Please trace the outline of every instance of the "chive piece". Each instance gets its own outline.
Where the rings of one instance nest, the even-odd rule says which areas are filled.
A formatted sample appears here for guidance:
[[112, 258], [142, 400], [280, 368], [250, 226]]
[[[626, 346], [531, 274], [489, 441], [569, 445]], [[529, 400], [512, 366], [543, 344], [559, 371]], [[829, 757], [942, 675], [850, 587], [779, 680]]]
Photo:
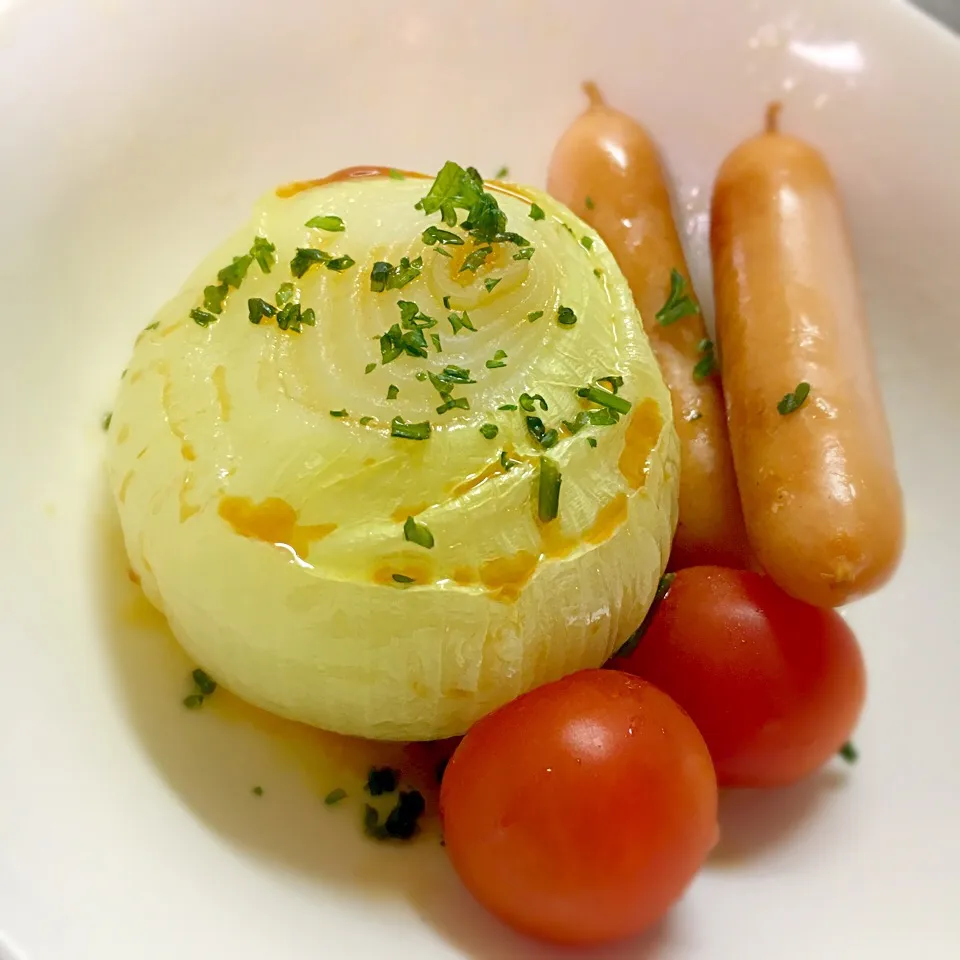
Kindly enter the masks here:
[[476, 332], [476, 328], [473, 325], [468, 315], [467, 311], [464, 310], [459, 316], [454, 312], [449, 314], [448, 319], [451, 325], [454, 334], [458, 333], [460, 329], [466, 329], [472, 332]]
[[617, 375], [609, 375], [597, 378], [596, 382], [602, 384], [606, 383], [609, 384], [609, 388], [614, 394], [618, 393], [620, 387], [622, 387], [624, 382], [624, 377]]
[[391, 436], [402, 439], [417, 440], [425, 440], [429, 438], [431, 431], [431, 425], [429, 421], [414, 423], [408, 423], [398, 416], [391, 421]]
[[538, 204], [532, 203], [528, 214], [529, 218], [535, 221], [545, 220], [545, 212]]
[[200, 668], [196, 668], [192, 672], [191, 676], [200, 693], [207, 697], [217, 690], [217, 684], [205, 671]]
[[368, 363], [365, 367], [365, 374], [371, 373], [378, 365], [374, 362]]
[[276, 246], [266, 238], [261, 236], [255, 237], [249, 253], [257, 262], [265, 274], [271, 273], [272, 267], [277, 261], [276, 250]]
[[562, 325], [570, 326], [576, 324], [578, 319], [574, 311], [570, 308], [566, 306], [561, 306], [558, 311], [557, 318], [557, 322]]
[[538, 483], [538, 518], [543, 523], [550, 522], [558, 517], [559, 500], [562, 477], [556, 462], [545, 456], [541, 456], [539, 461], [540, 465]]
[[330, 215], [314, 216], [305, 223], [305, 227], [321, 229], [330, 232], [341, 232], [345, 231], [344, 221], [338, 216]]
[[519, 407], [515, 404], [508, 404], [499, 405], [498, 410], [503, 411], [516, 411]]
[[400, 180], [405, 180], [406, 176], [400, 171], [394, 168], [390, 168], [388, 171], [388, 175], [391, 179]]
[[422, 241], [428, 246], [432, 246], [436, 244], [451, 245], [463, 245], [465, 242], [462, 237], [433, 225], [424, 230], [421, 236]]
[[112, 421], [112, 412], [107, 412], [103, 417], [101, 423], [102, 428], [104, 431], [108, 431]]
[[484, 438], [490, 440], [496, 438], [499, 432], [499, 428], [496, 424], [486, 423], [479, 428], [479, 431]]
[[466, 271], [475, 272], [484, 263], [487, 258], [493, 251], [492, 246], [483, 246], [476, 249], [465, 258], [458, 272], [461, 273]]
[[852, 741], [848, 741], [839, 748], [838, 754], [845, 762], [852, 765], [858, 761], [859, 757], [859, 753]]
[[331, 255], [323, 250], [312, 248], [297, 248], [296, 254], [290, 262], [290, 268], [294, 277], [299, 278], [303, 277], [312, 266], [321, 262], [328, 262], [333, 259]]
[[663, 306], [655, 315], [658, 322], [664, 326], [670, 325], [687, 316], [692, 316], [700, 313], [700, 308], [686, 291], [687, 283], [684, 277], [677, 269], [673, 268], [670, 275], [670, 289], [666, 300]]
[[450, 309], [450, 295], [445, 295], [442, 299], [442, 303], [445, 309]]
[[422, 258], [418, 257], [414, 261], [410, 261], [407, 257], [402, 257], [399, 264], [395, 267], [391, 267], [390, 274], [386, 286], [387, 289], [401, 289], [421, 275]]
[[391, 793], [396, 790], [401, 772], [385, 765], [384, 767], [371, 767], [368, 773], [365, 789], [371, 796], [380, 796], [384, 794]]
[[217, 317], [213, 313], [199, 309], [192, 309], [189, 315], [197, 324], [204, 327], [216, 321]]
[[393, 581], [404, 584], [409, 584], [415, 582], [413, 578], [400, 574], [393, 574], [392, 577]]
[[365, 804], [363, 819], [364, 834], [374, 839], [381, 840], [387, 839], [387, 835], [384, 827], [379, 824], [379, 815], [377, 810], [369, 804]]
[[151, 331], [157, 329], [159, 326], [159, 321], [154, 321], [144, 327], [144, 331]]
[[580, 242], [583, 247], [588, 250], [591, 250], [594, 244], [594, 240], [590, 237], [585, 235], [581, 238]]
[[443, 247], [438, 245], [433, 248], [433, 252], [447, 258], [452, 258], [452, 254]]
[[264, 793], [263, 787], [258, 785], [252, 788], [251, 793], [258, 797], [262, 797]]
[[436, 351], [437, 352], [442, 352], [442, 348], [440, 335], [436, 333], [431, 333], [430, 337]]
[[778, 402], [777, 409], [780, 414], [786, 416], [796, 411], [805, 403], [810, 391], [810, 384], [804, 381], [799, 383], [793, 392], [785, 394], [783, 398]]
[[435, 544], [435, 540], [429, 529], [424, 525], [417, 522], [412, 516], [408, 516], [403, 528], [404, 540], [411, 542], [428, 549], [432, 549]]
[[199, 709], [202, 705], [204, 701], [203, 695], [195, 693], [185, 697], [182, 702], [185, 707], [189, 709]]
[[283, 282], [278, 289], [275, 299], [278, 305], [283, 306], [287, 304], [294, 296], [296, 292], [296, 286], [290, 282]]
[[218, 272], [217, 279], [231, 287], [238, 288], [244, 279], [249, 268], [253, 261], [253, 257], [250, 254], [246, 255], [234, 257], [231, 264], [227, 267], [223, 268]]
[[419, 819], [425, 811], [425, 802], [421, 792], [414, 790], [400, 792], [395, 806], [389, 813], [383, 825], [383, 830], [387, 837], [400, 840], [410, 840], [417, 831]]
[[703, 380], [715, 373], [718, 370], [713, 342], [708, 339], [703, 339], [698, 344], [698, 350], [701, 352], [702, 356], [695, 366], [693, 372], [694, 379], [697, 381]]
[[338, 418], [343, 418], [348, 416], [348, 412], [345, 408], [340, 410], [330, 410], [329, 412], [331, 417]]
[[507, 365], [503, 362], [507, 356], [506, 352], [502, 350], [496, 350], [493, 360], [487, 360], [484, 365], [489, 369], [493, 369], [505, 367]]
[[592, 210], [595, 208], [595, 204], [592, 198], [589, 195], [585, 197], [585, 206], [588, 210]]
[[500, 462], [502, 467], [505, 472], [510, 470], [513, 467], [519, 465], [519, 461], [513, 460], [508, 457], [505, 450], [502, 450], [500, 456]]
[[271, 317], [275, 316], [277, 312], [276, 307], [261, 298], [250, 298], [248, 301], [248, 313], [250, 322], [254, 324], [259, 324], [264, 317]]
[[344, 255], [339, 257], [328, 260], [325, 265], [327, 269], [336, 272], [342, 272], [355, 265], [355, 261], [348, 255]]
[[441, 398], [445, 401], [436, 408], [436, 412], [441, 415], [453, 409], [469, 409], [469, 403], [468, 399], [463, 397], [459, 398], [452, 398], [447, 394], [443, 394]]
[[506, 166], [501, 166], [495, 174], [493, 179], [497, 180], [501, 180], [509, 175], [509, 168]]
[[371, 416], [364, 416], [359, 419], [359, 424], [364, 426], [374, 421], [376, 419]]
[[591, 402], [611, 409], [622, 414], [628, 413], [632, 406], [631, 402], [616, 394], [598, 387], [591, 386], [578, 389], [577, 395]]
[[315, 326], [316, 322], [316, 314], [314, 308], [309, 308], [303, 312], [300, 318], [301, 322], [309, 326]]
[[327, 806], [334, 806], [347, 797], [347, 792], [342, 788], [335, 788], [326, 795], [323, 802]]
[[399, 388], [395, 385], [391, 384], [388, 388], [386, 396], [386, 400], [392, 400], [396, 399], [399, 393]]
[[547, 430], [539, 417], [529, 416], [525, 418], [528, 431], [540, 445], [545, 448], [549, 448], [555, 445], [559, 438], [558, 432], [554, 429]]
[[301, 331], [301, 323], [302, 321], [300, 303], [296, 302], [289, 302], [277, 315], [277, 325], [279, 329], [284, 330], [288, 329], [298, 333]]
[[539, 394], [531, 395], [525, 392], [519, 397], [519, 404], [522, 409], [529, 412], [535, 410], [535, 403], [539, 403], [541, 410], [546, 411], [549, 409], [547, 402], [543, 396]]
[[530, 246], [522, 249], [513, 255], [512, 259], [520, 261], [531, 259], [535, 251], [534, 247]]
[[484, 285], [487, 291], [490, 292], [500, 283], [502, 278], [488, 278], [484, 281]]
[[204, 288], [204, 308], [210, 312], [218, 315], [222, 313], [223, 303], [229, 292], [229, 286], [225, 283], [218, 285], [210, 285]]
[[588, 437], [587, 440], [588, 444], [593, 448], [597, 448], [598, 442], [595, 437]]
[[387, 262], [379, 261], [373, 264], [370, 276], [370, 289], [374, 292], [381, 292], [385, 291], [393, 268], [391, 264]]
[[544, 315], [544, 311], [540, 310], [541, 311], [535, 311], [528, 314], [526, 319], [530, 322], [534, 322], [540, 318]]

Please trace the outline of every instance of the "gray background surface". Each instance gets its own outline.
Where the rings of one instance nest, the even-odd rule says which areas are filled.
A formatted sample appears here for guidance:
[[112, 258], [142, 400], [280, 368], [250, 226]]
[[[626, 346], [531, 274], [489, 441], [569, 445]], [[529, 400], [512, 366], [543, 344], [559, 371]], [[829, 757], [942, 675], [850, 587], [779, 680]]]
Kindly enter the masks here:
[[960, 0], [914, 0], [915, 4], [948, 26], [960, 33]]

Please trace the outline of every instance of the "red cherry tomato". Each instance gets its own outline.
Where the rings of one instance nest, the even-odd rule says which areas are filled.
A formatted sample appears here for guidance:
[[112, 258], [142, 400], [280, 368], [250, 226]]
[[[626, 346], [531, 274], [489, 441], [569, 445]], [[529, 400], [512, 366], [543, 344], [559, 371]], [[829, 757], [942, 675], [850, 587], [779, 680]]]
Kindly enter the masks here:
[[465, 885], [481, 903], [514, 928], [538, 938], [569, 944], [592, 944], [637, 934], [661, 916], [682, 893], [716, 841], [717, 788], [708, 750], [692, 722], [669, 698], [644, 680], [611, 671], [585, 670], [521, 696], [478, 722], [465, 736], [445, 770], [440, 801], [447, 852]]
[[644, 677], [674, 698], [689, 714], [707, 741], [721, 786], [767, 787], [789, 784], [813, 772], [836, 753], [850, 735], [862, 709], [866, 684], [863, 660], [853, 632], [834, 610], [817, 608], [788, 595], [767, 578], [754, 572], [699, 566], [679, 571], [634, 651], [611, 662], [610, 666]]

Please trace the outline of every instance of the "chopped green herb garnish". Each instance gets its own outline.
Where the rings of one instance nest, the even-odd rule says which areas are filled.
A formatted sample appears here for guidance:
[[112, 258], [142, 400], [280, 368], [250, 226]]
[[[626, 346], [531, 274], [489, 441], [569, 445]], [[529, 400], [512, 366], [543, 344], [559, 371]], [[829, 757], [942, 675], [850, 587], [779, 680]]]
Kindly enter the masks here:
[[217, 684], [202, 668], [195, 668], [192, 672], [191, 676], [200, 693], [207, 697], [217, 690]]
[[587, 440], [588, 444], [593, 448], [597, 448], [598, 442], [595, 437], [588, 437]]
[[670, 273], [670, 288], [668, 296], [663, 306], [655, 315], [658, 322], [665, 327], [687, 316], [695, 315], [700, 313], [699, 307], [686, 291], [687, 283], [682, 274], [675, 268]]
[[381, 292], [385, 291], [393, 269], [392, 265], [387, 262], [379, 261], [374, 263], [371, 271], [370, 280], [371, 284], [370, 287], [373, 292]]
[[470, 376], [470, 370], [452, 365], [447, 365], [440, 374], [428, 373], [427, 375], [433, 385], [441, 394], [450, 393], [452, 386], [477, 383]]
[[506, 451], [502, 450], [500, 456], [500, 462], [502, 467], [505, 472], [515, 466], [519, 465], [519, 461], [513, 460], [508, 457]]
[[596, 382], [602, 384], [609, 384], [609, 388], [614, 394], [618, 393], [620, 387], [622, 387], [624, 382], [624, 377], [617, 375], [609, 375], [607, 376], [597, 378]]
[[545, 456], [541, 456], [538, 483], [538, 517], [541, 522], [546, 523], [554, 520], [558, 516], [559, 500], [562, 477], [556, 462]]
[[585, 205], [588, 210], [592, 210], [595, 208], [595, 204], [592, 198], [589, 195], [585, 197]]
[[391, 384], [388, 388], [386, 399], [389, 400], [394, 400], [399, 394], [399, 388], [395, 385]]
[[497, 180], [501, 180], [509, 175], [509, 170], [507, 166], [501, 166], [495, 174], [493, 179]]
[[852, 765], [858, 761], [859, 757], [859, 753], [856, 747], [851, 741], [846, 741], [838, 751], [838, 755], [847, 763]]
[[544, 220], [546, 215], [543, 209], [539, 205], [535, 203], [532, 203], [528, 214], [529, 218], [535, 221]]
[[484, 285], [487, 291], [490, 292], [500, 283], [502, 278], [488, 278], [484, 280]]
[[400, 776], [400, 771], [386, 767], [373, 767], [369, 770], [365, 789], [372, 797], [394, 792], [397, 787]]
[[251, 793], [256, 796], [261, 797], [264, 793], [263, 787], [258, 785], [252, 788]]
[[422, 258], [418, 257], [411, 262], [408, 257], [402, 257], [399, 265], [394, 266], [388, 262], [377, 261], [371, 271], [371, 291], [376, 292], [381, 292], [392, 289], [400, 289], [420, 276], [422, 269]]
[[348, 416], [348, 412], [345, 408], [340, 410], [330, 410], [329, 412], [331, 417], [338, 418], [343, 418]]
[[347, 792], [342, 788], [335, 788], [326, 795], [323, 802], [327, 806], [334, 806], [347, 797]]
[[324, 230], [330, 232], [341, 232], [345, 231], [344, 221], [339, 216], [329, 215], [323, 215], [321, 216], [316, 216], [307, 221], [305, 226]]
[[698, 381], [705, 379], [715, 373], [718, 369], [713, 342], [709, 339], [703, 339], [698, 344], [698, 349], [702, 355], [700, 359], [695, 366], [693, 372], [694, 379]]
[[260, 298], [250, 298], [248, 301], [248, 313], [250, 322], [254, 324], [259, 324], [264, 317], [270, 318], [276, 316], [277, 310], [275, 306]]
[[460, 225], [471, 234], [475, 242], [490, 242], [506, 228], [506, 218], [493, 195], [485, 191], [482, 178], [475, 168], [464, 169], [454, 162], [448, 161], [439, 172], [426, 196], [419, 201], [416, 207], [428, 215], [440, 211], [443, 222], [450, 227], [457, 226], [456, 208], [467, 210], [467, 217]]
[[476, 249], [465, 258], [458, 272], [459, 273], [467, 271], [475, 272], [485, 261], [489, 255], [493, 252], [493, 248], [489, 246], [484, 246]]
[[233, 288], [238, 288], [244, 279], [249, 268], [253, 261], [253, 256], [249, 255], [234, 257], [231, 264], [227, 267], [221, 269], [218, 273], [217, 278], [222, 282]]
[[380, 337], [381, 361], [384, 365], [394, 360], [405, 352], [410, 355], [421, 358], [426, 358], [428, 352], [424, 335], [421, 327], [415, 326], [406, 332], [401, 331], [400, 324], [393, 324], [389, 330]]
[[624, 398], [610, 391], [605, 390], [599, 387], [592, 386], [578, 389], [576, 395], [589, 401], [611, 409], [621, 414], [628, 413], [633, 404]]
[[590, 237], [585, 235], [581, 238], [580, 242], [583, 247], [588, 250], [591, 250], [594, 244], [594, 240]]
[[557, 316], [557, 321], [559, 324], [568, 326], [576, 324], [578, 319], [574, 311], [570, 308], [566, 306], [560, 306]]
[[408, 423], [399, 417], [395, 417], [391, 422], [391, 436], [398, 438], [413, 440], [425, 440], [429, 438], [431, 431], [431, 426], [429, 421], [414, 423]]
[[446, 295], [442, 298], [442, 302], [445, 309], [450, 309], [450, 295]]
[[515, 404], [508, 404], [499, 405], [498, 410], [503, 411], [516, 411], [519, 407]]
[[437, 325], [437, 320], [421, 312], [420, 308], [415, 302], [411, 301], [398, 300], [397, 303], [401, 316], [401, 324], [404, 328], [409, 330], [430, 328]]
[[155, 321], [145, 326], [144, 331], [151, 331], [157, 329], [159, 326], [159, 321]]
[[412, 516], [408, 516], [403, 528], [404, 540], [411, 542], [428, 549], [433, 548], [435, 543], [434, 537], [428, 528], [424, 525], [417, 522]]
[[544, 315], [544, 311], [540, 310], [541, 311], [535, 311], [528, 314], [526, 319], [530, 322], [534, 322], [540, 318]]
[[415, 583], [414, 578], [405, 575], [399, 574], [392, 574], [392, 580], [398, 583], [406, 584]]
[[549, 448], [555, 445], [560, 437], [556, 429], [546, 429], [542, 421], [539, 417], [531, 416], [526, 416], [526, 424], [528, 431], [540, 445], [545, 448]]
[[475, 333], [476, 329], [473, 325], [466, 310], [459, 315], [454, 312], [449, 314], [448, 319], [452, 327], [453, 333], [457, 334], [460, 329], [466, 329]]
[[315, 310], [312, 308], [308, 308], [302, 312], [300, 319], [302, 323], [311, 326], [315, 326], [316, 320]]
[[182, 702], [184, 706], [190, 709], [199, 709], [202, 705], [204, 701], [203, 695], [195, 693], [185, 697]]
[[490, 423], [484, 423], [479, 429], [482, 436], [486, 439], [490, 440], [496, 438], [499, 432], [499, 429], [497, 425]]
[[544, 397], [539, 394], [531, 395], [525, 392], [519, 397], [519, 404], [522, 409], [529, 412], [534, 411], [536, 403], [539, 403], [541, 410], [545, 411], [549, 409], [548, 404]]
[[218, 315], [222, 313], [223, 303], [229, 292], [229, 286], [225, 283], [218, 285], [210, 285], [204, 288], [204, 306], [206, 310]]
[[580, 411], [573, 421], [564, 420], [563, 424], [571, 434], [577, 433], [584, 427], [589, 425], [598, 426], [611, 426], [619, 422], [619, 413], [608, 408], [597, 410]]
[[215, 322], [217, 318], [213, 313], [199, 309], [192, 309], [189, 315], [199, 326], [206, 326], [213, 322]]
[[432, 248], [433, 252], [447, 258], [452, 258], [452, 254], [443, 247], [439, 245]]
[[379, 814], [377, 810], [369, 804], [365, 804], [363, 819], [363, 826], [365, 834], [373, 839], [382, 840], [386, 839], [387, 835], [384, 828], [379, 822]]
[[407, 840], [413, 837], [417, 830], [418, 821], [425, 810], [425, 802], [421, 792], [414, 790], [400, 792], [396, 804], [384, 821], [383, 830], [387, 837], [400, 840]]
[[469, 401], [465, 398], [454, 398], [444, 394], [443, 397], [444, 402], [436, 408], [436, 412], [441, 415], [453, 409], [469, 409]]
[[250, 254], [257, 262], [265, 274], [271, 273], [273, 266], [277, 260], [275, 245], [267, 239], [260, 236], [254, 238], [253, 244], [250, 250]]
[[108, 412], [102, 417], [101, 424], [103, 431], [108, 431], [112, 421], [112, 412]]
[[496, 351], [492, 360], [487, 360], [484, 365], [489, 369], [493, 369], [505, 367], [506, 365], [504, 361], [507, 357], [507, 353], [501, 349]]
[[374, 361], [373, 363], [368, 363], [365, 367], [365, 374], [369, 374], [376, 369], [377, 365]]
[[456, 234], [442, 229], [434, 225], [427, 228], [422, 234], [422, 240], [426, 245], [431, 246], [436, 244], [451, 245], [464, 245], [464, 239]]
[[298, 278], [303, 277], [312, 266], [319, 263], [332, 261], [332, 256], [326, 251], [314, 248], [298, 248], [294, 257], [290, 262], [290, 268], [293, 275]]
[[388, 176], [392, 179], [399, 180], [405, 180], [406, 178], [404, 174], [400, 171], [394, 168], [390, 168], [388, 172]]
[[301, 313], [301, 306], [299, 302], [290, 302], [283, 307], [277, 315], [276, 321], [279, 329], [284, 330], [290, 330], [297, 333], [301, 332], [301, 325], [306, 317], [308, 323], [314, 323], [314, 315], [312, 310], [308, 311], [309, 317]]
[[602, 280], [603, 276], [603, 271], [599, 268], [595, 268], [593, 272], [595, 277]]
[[359, 419], [359, 424], [364, 426], [374, 421], [376, 419], [371, 416], [364, 416]]
[[342, 256], [328, 260], [325, 265], [327, 269], [336, 272], [342, 272], [355, 265], [355, 261], [347, 254]]
[[278, 289], [275, 300], [279, 306], [284, 306], [293, 298], [297, 290], [296, 285], [291, 282], [283, 282]]
[[779, 401], [777, 406], [778, 412], [782, 415], [787, 415], [792, 413], [799, 409], [805, 402], [810, 392], [810, 384], [804, 381], [799, 383], [796, 388], [792, 393], [788, 393]]
[[530, 246], [519, 250], [517, 253], [513, 255], [512, 259], [520, 261], [521, 260], [527, 260], [531, 259], [535, 251], [534, 247]]
[[431, 333], [430, 337], [436, 351], [437, 352], [442, 352], [442, 348], [440, 335], [436, 333]]

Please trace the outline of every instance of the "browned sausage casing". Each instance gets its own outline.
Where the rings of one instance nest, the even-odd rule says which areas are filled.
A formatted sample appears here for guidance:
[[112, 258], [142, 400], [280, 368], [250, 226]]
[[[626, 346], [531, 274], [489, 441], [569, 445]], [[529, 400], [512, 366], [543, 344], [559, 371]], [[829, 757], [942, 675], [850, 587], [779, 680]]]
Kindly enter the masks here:
[[655, 318], [669, 296], [671, 269], [677, 269], [688, 282], [688, 291], [695, 300], [682, 247], [672, 215], [669, 192], [656, 149], [643, 128], [630, 117], [606, 105], [592, 85], [587, 84], [591, 105], [565, 132], [553, 152], [548, 175], [548, 191], [586, 221], [603, 237], [628, 281], [673, 400], [673, 408], [681, 446], [679, 522], [670, 563], [674, 569], [703, 563], [739, 567], [747, 565], [746, 539], [729, 447], [721, 387], [716, 375], [697, 382], [693, 370], [702, 356], [699, 345], [707, 336], [701, 315], [690, 315], [664, 327]]
[[[768, 130], [737, 147], [722, 164], [713, 193], [711, 237], [719, 345], [732, 446], [749, 538], [759, 562], [781, 587], [798, 598], [823, 606], [834, 606], [877, 589], [893, 573], [903, 546], [903, 509], [890, 438], [873, 366], [865, 318], [846, 230], [833, 178], [822, 156], [806, 143], [776, 131], [776, 109], [768, 115]], [[802, 382], [810, 383], [809, 397], [794, 413], [780, 414], [777, 404]]]

